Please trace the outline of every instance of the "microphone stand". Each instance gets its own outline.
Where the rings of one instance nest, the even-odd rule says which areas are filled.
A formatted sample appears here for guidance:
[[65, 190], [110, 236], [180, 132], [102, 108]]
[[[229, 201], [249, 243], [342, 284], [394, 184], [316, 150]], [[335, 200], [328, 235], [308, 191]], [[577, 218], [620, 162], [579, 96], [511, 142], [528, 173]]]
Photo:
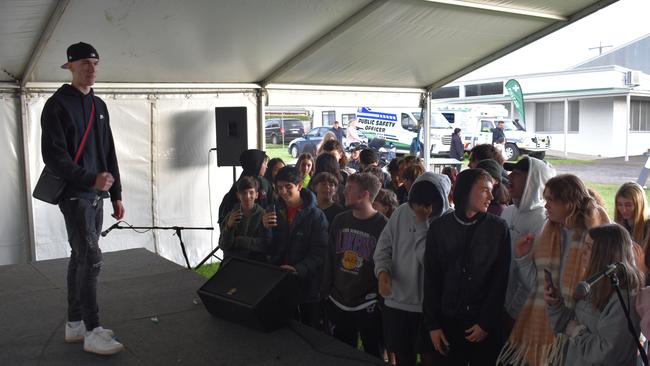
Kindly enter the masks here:
[[191, 270], [191, 268], [186, 251], [186, 248], [182, 238], [182, 230], [215, 230], [211, 227], [194, 227], [172, 226], [168, 227], [154, 226], [119, 226], [119, 224], [111, 229], [125, 230], [123, 229], [144, 230], [174, 230], [179, 240], [182, 251], [183, 256], [185, 260], [187, 268]]
[[608, 275], [612, 284], [616, 291], [620, 304], [623, 309], [625, 316], [626, 316], [628, 328], [631, 334], [640, 354], [644, 365], [648, 366], [648, 358], [647, 354], [644, 349], [639, 340], [633, 325], [630, 314], [625, 304], [621, 291], [620, 287], [620, 283], [616, 272], [612, 272], [612, 273]]

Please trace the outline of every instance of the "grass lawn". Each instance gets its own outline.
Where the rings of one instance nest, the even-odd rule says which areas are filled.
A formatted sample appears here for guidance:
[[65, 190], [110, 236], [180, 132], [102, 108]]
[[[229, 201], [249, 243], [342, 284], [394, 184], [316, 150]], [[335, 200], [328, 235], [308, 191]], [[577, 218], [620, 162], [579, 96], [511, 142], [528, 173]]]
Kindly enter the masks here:
[[286, 143], [284, 146], [280, 145], [267, 144], [266, 153], [269, 159], [276, 158], [280, 158], [286, 163], [291, 162], [295, 159], [291, 157], [288, 151], [288, 146]]
[[568, 159], [554, 158], [546, 158], [548, 159], [543, 159], [548, 162], [554, 166], [561, 165], [567, 165], [586, 164], [590, 164], [594, 162], [595, 161], [589, 160]]
[[216, 262], [214, 263], [206, 264], [202, 266], [197, 270], [194, 271], [207, 278], [211, 278], [218, 269], [220, 264], [220, 262]]

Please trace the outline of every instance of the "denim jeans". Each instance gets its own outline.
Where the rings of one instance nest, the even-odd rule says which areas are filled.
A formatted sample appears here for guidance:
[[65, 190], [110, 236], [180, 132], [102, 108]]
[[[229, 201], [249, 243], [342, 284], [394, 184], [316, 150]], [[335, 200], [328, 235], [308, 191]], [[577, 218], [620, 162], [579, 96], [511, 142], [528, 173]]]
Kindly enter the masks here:
[[76, 321], [83, 320], [88, 331], [90, 331], [99, 325], [97, 298], [97, 280], [102, 264], [102, 253], [99, 247], [98, 242], [103, 220], [103, 199], [91, 200], [80, 198], [66, 198], [58, 204], [64, 216], [71, 252], [67, 275], [68, 297], [68, 321]]

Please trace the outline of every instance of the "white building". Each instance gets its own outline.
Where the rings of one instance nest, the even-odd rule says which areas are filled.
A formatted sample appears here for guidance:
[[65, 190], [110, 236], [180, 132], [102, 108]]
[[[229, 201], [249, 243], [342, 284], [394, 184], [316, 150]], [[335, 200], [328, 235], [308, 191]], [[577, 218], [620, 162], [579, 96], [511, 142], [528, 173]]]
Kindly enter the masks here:
[[[639, 155], [647, 151], [650, 147], [650, 34], [581, 64], [569, 70], [545, 73], [507, 76], [496, 78], [455, 82], [433, 92], [434, 103], [503, 103], [510, 111], [514, 109], [504, 84], [510, 79], [516, 79], [520, 84], [524, 93], [525, 109], [525, 127], [537, 133], [551, 136], [551, 149], [572, 153], [609, 157]], [[513, 118], [521, 118], [515, 110]]]

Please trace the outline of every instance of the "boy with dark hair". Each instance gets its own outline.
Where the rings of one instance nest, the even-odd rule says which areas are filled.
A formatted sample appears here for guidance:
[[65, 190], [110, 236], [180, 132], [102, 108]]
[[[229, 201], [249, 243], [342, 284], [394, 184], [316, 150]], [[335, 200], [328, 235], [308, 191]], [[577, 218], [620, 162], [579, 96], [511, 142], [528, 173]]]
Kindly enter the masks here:
[[271, 262], [292, 273], [298, 277], [300, 286], [298, 318], [301, 322], [314, 327], [318, 327], [321, 320], [320, 292], [323, 276], [323, 268], [327, 252], [327, 220], [324, 213], [316, 206], [316, 198], [309, 190], [302, 188], [298, 171], [295, 167], [287, 166], [280, 170], [276, 176], [276, 187], [280, 199], [276, 210], [270, 210], [261, 217], [264, 227], [271, 230], [273, 252]]
[[439, 365], [494, 365], [503, 341], [503, 329], [501, 321], [510, 264], [510, 236], [508, 228], [504, 220], [487, 212], [492, 196], [492, 177], [482, 169], [466, 169], [458, 175], [454, 193], [455, 211], [446, 214], [431, 223], [426, 240], [424, 289], [424, 313], [431, 340], [436, 351], [435, 355]]
[[415, 365], [418, 353], [422, 355], [422, 364], [431, 365], [434, 350], [424, 325], [422, 310], [425, 240], [430, 221], [450, 210], [448, 197], [451, 186], [448, 176], [427, 172], [416, 179], [409, 194], [409, 202], [398, 207], [393, 213], [381, 235], [374, 254], [375, 268], [379, 292], [385, 299], [383, 318], [384, 335], [387, 350], [396, 354], [397, 365]]
[[220, 226], [221, 234], [219, 240], [219, 245], [224, 253], [224, 260], [233, 256], [240, 257], [263, 262], [267, 261], [267, 256], [269, 249], [269, 239], [266, 231], [262, 224], [262, 217], [264, 213], [264, 209], [254, 202], [258, 196], [258, 182], [254, 177], [246, 176], [240, 179], [236, 185], [237, 190], [236, 195], [239, 201], [231, 212], [230, 211]]
[[337, 192], [338, 180], [333, 174], [326, 172], [320, 172], [311, 181], [313, 191], [316, 195], [317, 205], [324, 213], [329, 223], [331, 224], [335, 217], [340, 213], [344, 211], [343, 207], [334, 201], [334, 198]]
[[496, 147], [491, 144], [481, 144], [476, 146], [470, 151], [469, 160], [469, 168], [476, 168], [479, 162], [483, 160], [490, 159], [494, 160], [502, 166], [505, 161], [503, 155], [498, 151]]
[[359, 157], [359, 163], [361, 171], [363, 171], [371, 166], [377, 166], [379, 162], [379, 157], [376, 151], [371, 149], [367, 148], [361, 151]]
[[374, 262], [372, 257], [379, 237], [387, 221], [386, 217], [373, 208], [372, 203], [381, 187], [379, 179], [370, 173], [356, 173], [349, 177], [345, 190], [346, 205], [350, 210], [338, 215], [330, 225], [329, 238], [329, 257], [326, 278], [331, 284], [329, 293], [328, 314], [329, 328], [333, 336], [355, 348], [360, 335], [365, 352], [381, 358], [381, 314], [377, 305], [378, 298], [377, 285], [374, 275]]
[[[253, 177], [258, 181], [259, 186], [257, 190], [258, 194], [257, 202], [262, 208], [266, 208], [272, 201], [272, 193], [273, 189], [270, 183], [264, 177], [267, 167], [268, 157], [264, 151], [256, 149], [250, 149], [241, 153], [240, 157], [240, 161], [243, 171], [238, 180], [246, 176]], [[218, 223], [223, 223], [227, 215], [238, 202], [236, 194], [236, 182], [224, 197], [219, 207], [219, 216]]]

